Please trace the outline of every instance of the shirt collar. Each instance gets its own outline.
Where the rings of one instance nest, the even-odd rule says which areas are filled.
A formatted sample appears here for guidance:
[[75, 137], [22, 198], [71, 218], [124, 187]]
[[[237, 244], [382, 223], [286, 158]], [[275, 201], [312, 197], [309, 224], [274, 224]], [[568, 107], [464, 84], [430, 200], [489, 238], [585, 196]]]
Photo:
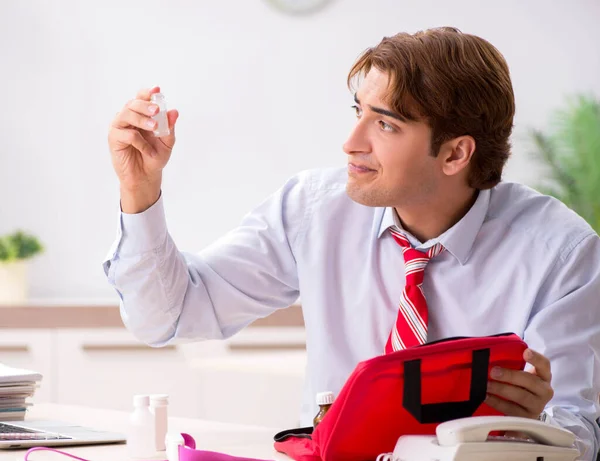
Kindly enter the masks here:
[[400, 221], [393, 207], [389, 207], [385, 208], [381, 221], [378, 236], [380, 238], [389, 227], [396, 226], [406, 236], [415, 249], [423, 251], [426, 250], [437, 243], [441, 243], [446, 249], [464, 265], [468, 259], [475, 239], [484, 221], [487, 214], [491, 194], [490, 190], [481, 190], [474, 204], [464, 217], [452, 227], [439, 236], [422, 243], [418, 239], [402, 228]]

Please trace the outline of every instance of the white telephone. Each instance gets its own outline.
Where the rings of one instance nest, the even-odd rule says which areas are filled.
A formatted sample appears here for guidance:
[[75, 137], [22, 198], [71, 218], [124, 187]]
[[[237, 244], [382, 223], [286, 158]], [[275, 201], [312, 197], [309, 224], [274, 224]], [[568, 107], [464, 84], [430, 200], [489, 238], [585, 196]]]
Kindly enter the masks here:
[[[579, 455], [579, 451], [573, 446], [575, 439], [574, 434], [564, 429], [539, 421], [519, 417], [497, 416], [478, 416], [449, 421], [438, 425], [436, 431], [436, 436], [406, 435], [399, 438], [393, 453], [380, 455], [377, 461], [574, 461]], [[508, 437], [487, 437], [491, 431], [515, 431], [526, 434], [531, 440]]]

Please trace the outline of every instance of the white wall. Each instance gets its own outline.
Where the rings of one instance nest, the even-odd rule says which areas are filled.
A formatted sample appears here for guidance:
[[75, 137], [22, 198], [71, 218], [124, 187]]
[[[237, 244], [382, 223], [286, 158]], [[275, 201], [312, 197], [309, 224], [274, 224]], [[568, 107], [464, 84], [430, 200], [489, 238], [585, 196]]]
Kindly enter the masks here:
[[117, 223], [118, 189], [107, 152], [106, 137], [109, 120], [141, 86], [161, 85], [171, 107], [181, 110], [176, 151], [166, 171], [164, 189], [170, 230], [181, 248], [194, 252], [239, 222], [244, 213], [296, 171], [312, 167], [342, 165], [345, 161], [340, 147], [353, 122], [351, 98], [345, 86], [346, 73], [359, 52], [390, 34], [448, 24], [487, 38], [503, 52], [511, 67], [518, 106], [513, 155], [506, 178], [531, 183], [536, 180], [522, 135], [528, 126], [542, 126], [549, 110], [561, 102], [565, 94], [579, 90], [600, 92], [600, 3], [596, 0], [565, 1], [466, 1], [337, 0], [319, 14], [304, 18], [287, 17], [271, 9], [265, 0], [137, 0], [133, 1], [27, 0], [0, 0], [0, 234], [22, 227], [41, 236], [48, 250], [32, 264], [32, 296], [39, 298], [114, 298], [101, 270], [101, 262], [113, 240]]

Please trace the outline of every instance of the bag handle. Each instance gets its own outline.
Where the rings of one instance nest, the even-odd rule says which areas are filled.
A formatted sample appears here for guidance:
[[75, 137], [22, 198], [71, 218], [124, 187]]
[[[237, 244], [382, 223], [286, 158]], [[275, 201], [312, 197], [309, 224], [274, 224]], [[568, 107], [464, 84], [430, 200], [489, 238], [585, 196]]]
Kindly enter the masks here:
[[490, 348], [472, 350], [472, 362], [469, 400], [458, 402], [449, 402], [430, 404], [421, 404], [421, 389], [422, 385], [421, 368], [421, 359], [410, 360], [404, 362], [404, 374], [403, 407], [420, 423], [440, 423], [451, 420], [471, 416], [486, 399]]

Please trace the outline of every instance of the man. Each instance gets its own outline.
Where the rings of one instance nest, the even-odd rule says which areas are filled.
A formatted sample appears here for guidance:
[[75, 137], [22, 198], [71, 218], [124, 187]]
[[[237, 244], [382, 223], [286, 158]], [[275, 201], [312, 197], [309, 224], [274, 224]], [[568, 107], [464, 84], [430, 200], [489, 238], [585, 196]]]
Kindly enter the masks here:
[[[449, 27], [387, 38], [361, 56], [350, 71], [348, 84], [359, 83], [355, 96], [356, 125], [343, 147], [349, 162], [343, 170], [308, 171], [297, 175], [245, 217], [240, 226], [198, 254], [180, 253], [166, 229], [161, 191], [161, 175], [175, 144], [174, 134], [161, 138], [152, 137], [154, 106], [148, 101], [157, 88], [142, 91], [115, 117], [108, 135], [113, 164], [120, 181], [122, 210], [117, 240], [104, 265], [108, 280], [120, 295], [123, 321], [140, 340], [157, 347], [176, 340], [198, 340], [230, 337], [256, 319], [293, 303], [301, 292], [306, 327], [308, 363], [302, 420], [307, 425], [315, 413], [314, 395], [321, 390], [338, 391], [358, 362], [380, 354], [449, 336], [480, 336], [512, 331], [522, 336], [530, 347], [524, 357], [530, 366], [526, 371], [497, 370], [489, 384], [487, 404], [509, 415], [543, 419], [574, 431], [583, 459], [595, 459], [599, 432], [593, 421], [598, 417], [600, 330], [600, 239], [587, 223], [559, 202], [521, 185], [500, 181], [509, 152], [509, 137], [513, 126], [514, 98], [508, 67], [502, 55], [487, 41]], [[173, 130], [179, 114], [173, 110], [167, 114]]]

